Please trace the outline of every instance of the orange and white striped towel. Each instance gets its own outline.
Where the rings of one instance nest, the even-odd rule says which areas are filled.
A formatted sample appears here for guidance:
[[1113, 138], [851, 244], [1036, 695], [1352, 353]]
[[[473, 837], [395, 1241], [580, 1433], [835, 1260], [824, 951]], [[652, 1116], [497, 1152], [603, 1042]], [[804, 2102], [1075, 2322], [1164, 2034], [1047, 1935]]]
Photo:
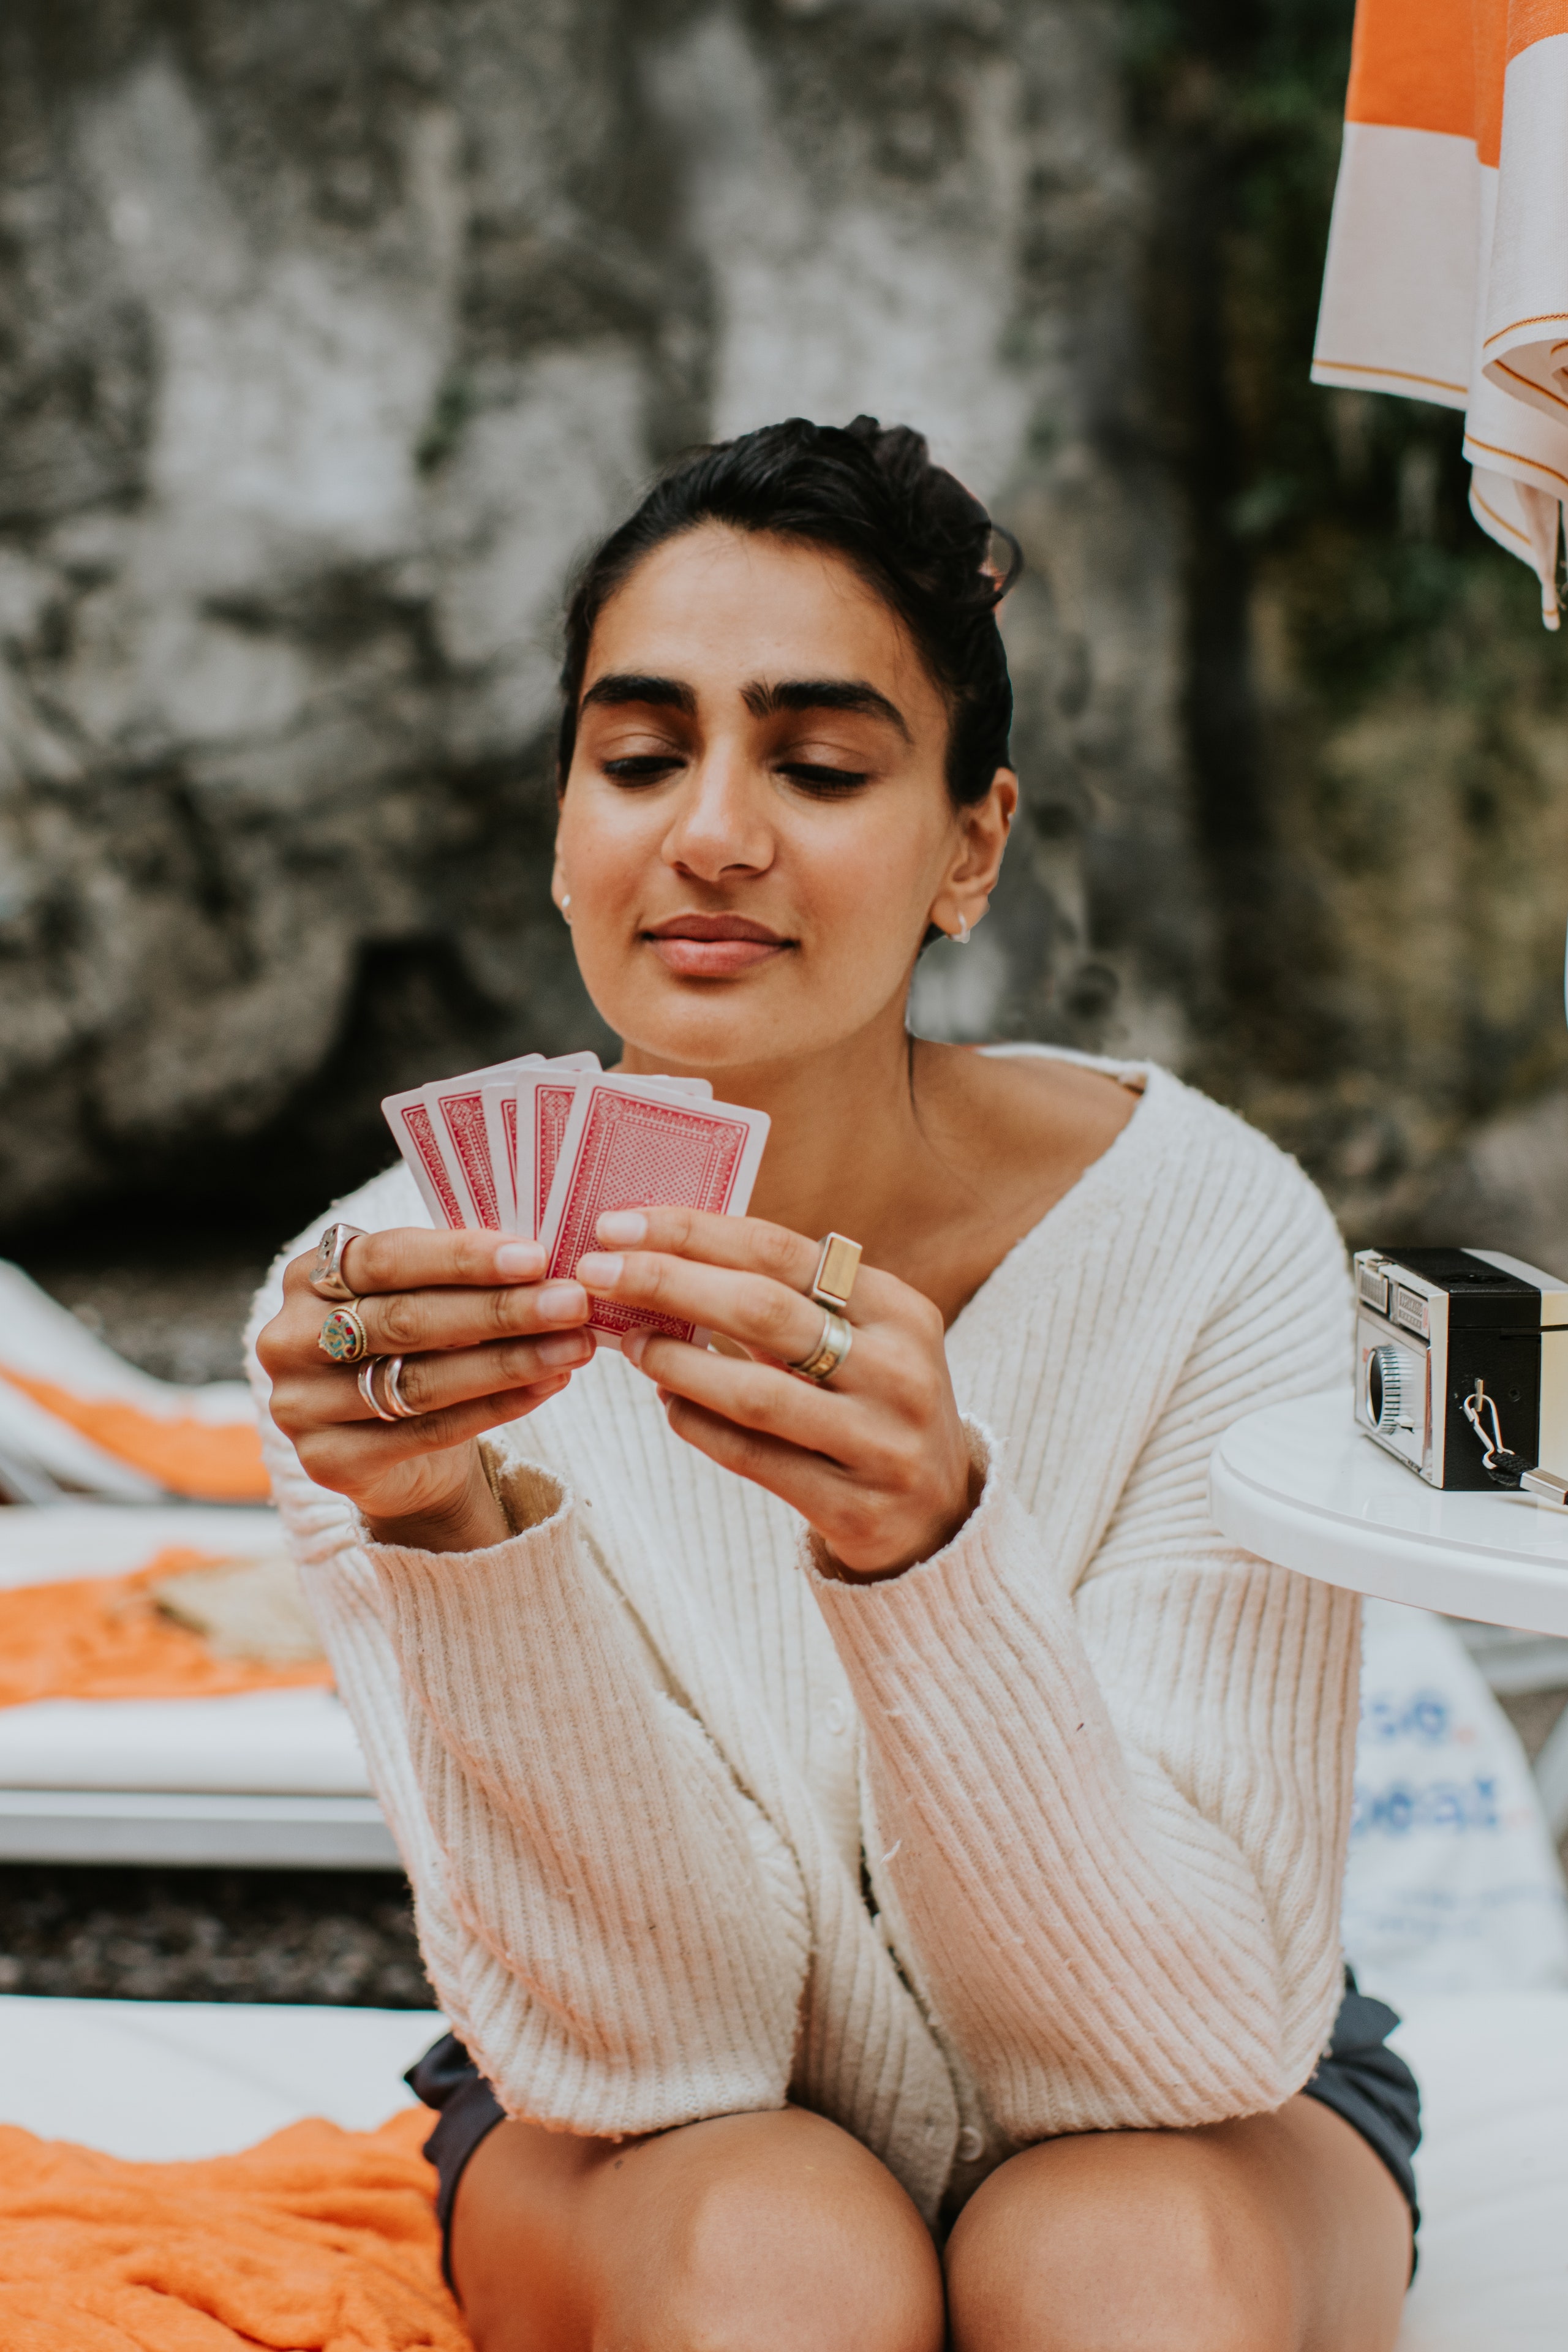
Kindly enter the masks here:
[[165, 1494], [226, 1504], [265, 1501], [268, 1492], [253, 1403], [246, 1382], [228, 1380], [184, 1389], [155, 1379], [118, 1356], [14, 1265], [0, 1260], [0, 1447], [69, 1488], [126, 1501], [154, 1501]]
[[1402, 394], [1464, 410], [1473, 513], [1483, 530], [1538, 572], [1546, 626], [1558, 627], [1557, 557], [1562, 501], [1568, 497], [1568, 0], [1358, 0], [1344, 132], [1311, 376], [1320, 383]]

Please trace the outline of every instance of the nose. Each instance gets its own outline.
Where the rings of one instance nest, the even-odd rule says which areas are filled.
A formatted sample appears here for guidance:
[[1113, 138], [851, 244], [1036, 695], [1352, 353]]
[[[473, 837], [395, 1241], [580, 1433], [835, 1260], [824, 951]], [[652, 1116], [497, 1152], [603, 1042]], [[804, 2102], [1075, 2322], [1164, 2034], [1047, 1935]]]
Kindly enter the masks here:
[[703, 883], [717, 883], [727, 877], [764, 872], [773, 863], [775, 845], [768, 811], [765, 784], [739, 747], [718, 742], [709, 745], [687, 774], [661, 851], [666, 863], [678, 872]]

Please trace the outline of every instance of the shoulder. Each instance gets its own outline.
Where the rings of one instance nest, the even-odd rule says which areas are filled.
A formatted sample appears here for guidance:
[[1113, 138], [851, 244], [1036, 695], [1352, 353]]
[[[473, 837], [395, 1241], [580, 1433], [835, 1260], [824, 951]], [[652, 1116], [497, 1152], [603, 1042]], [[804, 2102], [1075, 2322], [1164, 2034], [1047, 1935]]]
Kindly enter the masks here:
[[1205, 1266], [1212, 1292], [1223, 1296], [1297, 1267], [1317, 1280], [1345, 1265], [1343, 1244], [1327, 1202], [1299, 1163], [1259, 1129], [1159, 1065], [1031, 1047], [1011, 1050], [1061, 1061], [1142, 1088], [1142, 1100], [1084, 1180], [1085, 1203], [1096, 1212], [1096, 1222], [1115, 1226], [1122, 1247]]
[[1227, 1254], [1239, 1272], [1254, 1270], [1262, 1254], [1285, 1248], [1320, 1260], [1326, 1255], [1342, 1267], [1345, 1251], [1333, 1215], [1319, 1189], [1295, 1159], [1246, 1119], [1157, 1066], [1150, 1066], [1144, 1109], [1152, 1114], [1148, 1139], [1158, 1146], [1163, 1172], [1173, 1196], [1197, 1225], [1224, 1227]]

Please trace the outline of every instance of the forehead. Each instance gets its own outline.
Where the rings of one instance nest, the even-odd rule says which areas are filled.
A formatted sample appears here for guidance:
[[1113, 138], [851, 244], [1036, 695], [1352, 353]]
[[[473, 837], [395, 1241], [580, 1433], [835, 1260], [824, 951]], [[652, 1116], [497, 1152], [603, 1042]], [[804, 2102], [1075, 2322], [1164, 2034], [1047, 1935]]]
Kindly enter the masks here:
[[706, 694], [738, 690], [745, 682], [792, 677], [858, 677], [880, 688], [910, 718], [946, 723], [942, 702], [900, 618], [842, 556], [818, 546], [709, 523], [663, 544], [645, 558], [601, 613], [595, 629], [584, 685], [612, 670], [679, 677]]

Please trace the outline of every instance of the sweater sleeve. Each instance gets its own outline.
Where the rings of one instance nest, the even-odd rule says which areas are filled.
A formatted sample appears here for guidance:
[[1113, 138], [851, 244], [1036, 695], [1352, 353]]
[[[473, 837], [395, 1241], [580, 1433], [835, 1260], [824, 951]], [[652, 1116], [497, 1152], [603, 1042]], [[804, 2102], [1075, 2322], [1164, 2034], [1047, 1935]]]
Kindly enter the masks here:
[[1075, 2130], [1196, 2125], [1276, 2107], [1301, 2086], [1326, 2042], [1342, 1986], [1339, 1918], [1357, 1725], [1358, 1602], [1227, 1547], [1207, 1517], [1207, 1457], [1224, 1427], [1247, 1411], [1342, 1377], [1346, 1326], [1344, 1255], [1324, 1210], [1312, 1203], [1288, 1272], [1270, 1286], [1239, 1285], [1200, 1329], [1077, 1588], [1050, 1543], [1048, 1496], [1039, 1518], [1023, 1508], [984, 1429], [971, 1431], [984, 1485], [973, 1516], [944, 1552], [886, 1582], [858, 1586], [815, 1577], [819, 1600], [863, 1712], [879, 1853], [872, 1866], [923, 1995], [970, 2068], [998, 2126], [1017, 2142]]
[[[574, 1496], [546, 1473], [522, 1465], [497, 1483], [515, 1534], [479, 1553], [437, 1554], [370, 1543], [343, 1499], [314, 1486], [267, 1412], [268, 1387], [250, 1348], [274, 1493], [375, 1786], [414, 1885], [423, 1953], [440, 2004], [510, 2113], [583, 2134], [617, 2136], [660, 2129], [712, 2114], [784, 2105], [808, 1956], [804, 1895], [794, 1858], [690, 1714], [662, 1685], [658, 1664], [595, 1556]], [[252, 1333], [276, 1310], [277, 1272], [257, 1301]]]

